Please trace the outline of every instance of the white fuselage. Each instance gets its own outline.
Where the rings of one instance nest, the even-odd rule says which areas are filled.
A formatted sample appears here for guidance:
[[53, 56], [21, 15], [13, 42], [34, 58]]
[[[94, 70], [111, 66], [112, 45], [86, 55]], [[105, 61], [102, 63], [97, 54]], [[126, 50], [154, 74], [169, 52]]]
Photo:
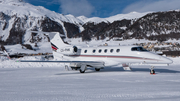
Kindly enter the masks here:
[[[62, 49], [57, 50], [57, 53], [59, 54], [55, 55], [66, 60], [71, 61], [103, 61], [104, 63], [104, 67], [107, 66], [112, 66], [129, 63], [133, 63], [150, 64], [169, 64], [173, 61], [167, 58], [156, 54], [142, 49], [139, 50], [135, 49], [140, 47], [138, 46], [102, 46], [100, 47], [92, 47], [80, 48], [76, 53], [70, 54], [64, 54], [67, 52], [63, 52], [62, 54]], [[68, 50], [67, 48], [66, 50]]]
[[[137, 63], [149, 65], [153, 66], [158, 64], [159, 65], [164, 64], [168, 65], [169, 64], [173, 61], [167, 58], [148, 51], [139, 46], [110, 46], [90, 47], [79, 47], [70, 45], [65, 43], [61, 38], [59, 33], [58, 32], [56, 33], [49, 33], [49, 38], [51, 42], [51, 46], [53, 51], [53, 55], [55, 59], [55, 61], [35, 61], [31, 60], [25, 61], [22, 60], [17, 62], [48, 62], [52, 63], [56, 62], [61, 63], [68, 63], [71, 68], [77, 70], [78, 70], [82, 73], [84, 73], [87, 68], [87, 67], [91, 67], [95, 68], [96, 71], [98, 71], [103, 67], [114, 66], [122, 64], [123, 68], [126, 70], [131, 70], [128, 67], [129, 64]], [[155, 72], [152, 67], [150, 72], [151, 74], [155, 74]], [[67, 66], [66, 64], [65, 68]]]

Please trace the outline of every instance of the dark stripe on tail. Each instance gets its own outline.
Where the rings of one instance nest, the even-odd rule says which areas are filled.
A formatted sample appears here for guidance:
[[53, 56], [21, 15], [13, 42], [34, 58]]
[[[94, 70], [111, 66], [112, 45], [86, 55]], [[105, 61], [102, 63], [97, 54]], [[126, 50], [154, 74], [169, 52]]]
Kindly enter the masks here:
[[51, 44], [51, 45], [51, 46], [54, 51], [55, 51], [59, 48], [52, 43]]

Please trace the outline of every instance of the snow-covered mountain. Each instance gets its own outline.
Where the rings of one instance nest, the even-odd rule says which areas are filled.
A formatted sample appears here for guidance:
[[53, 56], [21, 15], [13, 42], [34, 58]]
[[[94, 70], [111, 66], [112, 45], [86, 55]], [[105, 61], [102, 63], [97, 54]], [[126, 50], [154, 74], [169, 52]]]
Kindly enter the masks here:
[[[68, 29], [67, 26], [72, 26], [70, 27], [75, 29], [73, 30], [77, 32], [75, 33], [79, 33], [79, 29], [83, 29], [81, 27], [81, 23], [84, 23], [77, 19], [71, 15], [67, 15], [65, 16], [61, 14], [59, 14], [44, 8], [45, 7], [38, 6], [34, 6], [30, 4], [26, 3], [21, 0], [0, 0], [0, 8], [1, 6], [0, 13], [0, 42], [3, 44], [7, 44], [11, 45], [18, 44], [27, 44], [43, 42], [49, 41], [48, 40], [47, 36], [36, 34], [30, 32], [28, 32], [32, 30], [35, 31], [44, 31], [51, 32], [51, 31], [55, 32], [59, 32], [67, 36], [67, 33], [71, 34], [71, 32], [65, 30]], [[73, 23], [73, 27], [72, 25]]]
[[171, 38], [176, 38], [176, 39], [180, 38], [179, 32], [180, 32], [179, 28], [180, 18], [180, 11], [172, 11], [152, 13], [149, 12], [143, 13], [132, 12], [128, 14], [120, 14], [106, 18], [100, 18], [96, 17], [88, 18], [84, 16], [75, 17], [72, 15], [63, 15], [47, 9], [41, 6], [35, 6], [28, 3], [23, 2], [23, 0], [0, 0], [0, 43], [6, 45], [23, 44], [27, 44], [36, 45], [39, 43], [48, 42], [48, 36], [38, 33], [33, 33], [29, 31], [33, 31], [58, 32], [69, 38], [76, 37], [82, 37], [83, 40], [87, 40], [96, 39], [101, 40], [107, 38], [120, 37], [125, 39], [132, 38], [143, 38], [151, 40], [158, 40], [162, 41]]
[[140, 13], [136, 12], [130, 12], [132, 13], [124, 14], [120, 14], [106, 18], [102, 18], [96, 17], [88, 18], [84, 16], [81, 16], [77, 17], [77, 18], [85, 23], [89, 23], [88, 22], [92, 23], [96, 23], [97, 24], [102, 22], [109, 23], [113, 23], [115, 21], [119, 21], [125, 19], [129, 20], [139, 18], [151, 12]]
[[[32, 43], [33, 38], [36, 36], [36, 38], [39, 37], [38, 40], [36, 39], [38, 42], [43, 40], [44, 39], [42, 35], [37, 34], [33, 34], [29, 31], [33, 30], [34, 31], [58, 32], [65, 35], [65, 36], [70, 38], [80, 33], [85, 30], [83, 26], [85, 24], [90, 22], [91, 23], [95, 23], [97, 24], [102, 22], [109, 23], [113, 22], [113, 18], [115, 20], [119, 20], [128, 18], [132, 19], [135, 17], [140, 17], [146, 14], [146, 13], [140, 14], [142, 13], [138, 13], [132, 12], [134, 13], [126, 14], [122, 15], [122, 14], [107, 18], [101, 18], [95, 17], [91, 18], [87, 18], [83, 16], [77, 17], [77, 18], [72, 15], [63, 15], [49, 10], [41, 6], [34, 6], [28, 3], [23, 2], [23, 0], [0, 0], [0, 8], [1, 6], [0, 13], [0, 42], [4, 44], [11, 44], [9, 45], [17, 44], [21, 44]], [[131, 15], [135, 15], [136, 16], [131, 16]]]
[[[161, 41], [165, 41], [171, 39], [175, 39], [179, 40], [180, 38], [180, 26], [179, 28], [180, 22], [180, 13], [179, 9], [174, 11], [159, 12], [149, 13], [143, 16], [138, 18], [134, 17], [134, 19], [127, 19], [129, 18], [122, 19], [121, 18], [119, 15], [118, 19], [119, 17], [121, 20], [115, 20], [115, 21], [111, 23], [112, 22], [107, 23], [105, 22], [97, 23], [99, 24], [92, 22], [88, 22], [85, 24], [83, 26], [85, 30], [75, 36], [78, 37], [82, 37], [83, 40], [90, 40], [93, 38], [97, 39], [98, 40], [102, 40], [106, 38], [110, 38], [111, 39], [114, 37], [118, 37], [124, 39], [133, 39], [131, 38], [140, 39], [144, 39]], [[134, 14], [132, 13], [128, 14], [130, 15]], [[127, 15], [126, 18], [128, 15], [127, 13]]]
[[59, 20], [72, 23], [78, 23], [82, 22], [80, 20], [75, 18], [74, 16], [70, 15], [65, 15], [65, 16], [61, 14], [57, 13], [53, 11], [51, 11], [41, 6], [35, 6], [28, 3], [23, 2], [23, 0], [0, 0], [1, 11], [0, 9], [0, 11], [7, 15], [12, 16], [17, 15], [15, 16], [22, 17], [26, 16], [31, 17], [29, 16], [33, 17], [37, 17], [46, 16], [53, 19], [58, 20]]

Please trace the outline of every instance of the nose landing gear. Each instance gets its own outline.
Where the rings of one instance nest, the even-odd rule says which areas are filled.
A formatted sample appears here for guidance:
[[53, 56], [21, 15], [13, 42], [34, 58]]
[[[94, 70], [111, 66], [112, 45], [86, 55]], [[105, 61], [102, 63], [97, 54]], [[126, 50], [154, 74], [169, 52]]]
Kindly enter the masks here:
[[151, 76], [152, 74], [155, 75], [155, 73], [154, 66], [153, 66], [149, 69], [151, 69], [150, 72]]

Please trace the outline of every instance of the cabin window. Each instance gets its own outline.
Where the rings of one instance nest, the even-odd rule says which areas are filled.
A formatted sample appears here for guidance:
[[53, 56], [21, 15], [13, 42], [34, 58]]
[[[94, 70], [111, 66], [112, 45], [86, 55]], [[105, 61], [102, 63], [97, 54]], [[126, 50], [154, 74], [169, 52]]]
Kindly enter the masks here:
[[94, 53], [97, 51], [94, 49], [93, 52]]
[[113, 50], [113, 49], [111, 49], [110, 51], [112, 54]]
[[74, 52], [77, 52], [78, 50], [79, 49], [75, 46], [73, 46], [74, 50]]
[[104, 52], [107, 53], [107, 49], [105, 49]]
[[132, 46], [131, 51], [147, 51], [147, 50], [141, 47], [133, 47]]
[[120, 52], [120, 49], [117, 49], [116, 51], [117, 53]]
[[99, 53], [101, 53], [101, 51], [103, 50], [99, 49]]
[[85, 50], [84, 53], [87, 53], [87, 50]]

